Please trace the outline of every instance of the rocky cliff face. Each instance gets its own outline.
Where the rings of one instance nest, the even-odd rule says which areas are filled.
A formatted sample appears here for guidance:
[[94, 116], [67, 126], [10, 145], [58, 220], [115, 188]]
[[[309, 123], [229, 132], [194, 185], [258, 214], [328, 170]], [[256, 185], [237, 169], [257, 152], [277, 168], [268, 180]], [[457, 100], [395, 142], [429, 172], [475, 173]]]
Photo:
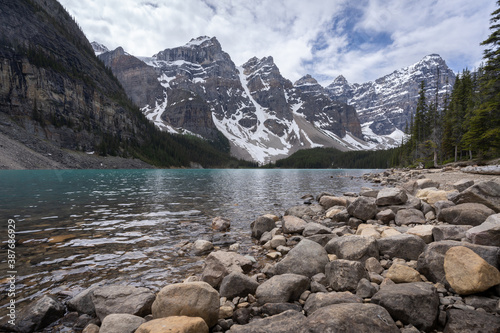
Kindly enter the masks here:
[[[126, 66], [117, 61], [109, 61], [118, 53], [120, 58], [126, 57], [120, 49], [99, 56], [116, 74], [127, 91], [137, 90], [137, 94], [132, 96], [150, 120], [154, 121], [158, 127], [173, 132], [189, 131], [211, 140], [222, 133], [232, 143], [232, 153], [239, 157], [253, 160], [263, 163], [287, 156], [300, 148], [322, 146], [335, 147], [344, 150], [357, 148], [350, 143], [342, 140], [345, 136], [361, 138], [361, 129], [354, 109], [342, 103], [332, 101], [325, 90], [316, 83], [318, 91], [312, 94], [299, 85], [295, 85], [281, 75], [272, 57], [252, 58], [240, 67], [235, 65], [228, 54], [224, 52], [216, 38], [199, 37], [180, 47], [164, 50], [150, 58], [140, 58], [149, 68], [132, 73], [134, 77], [151, 76], [154, 70], [159, 83], [163, 88], [163, 94], [150, 94], [151, 86], [143, 85], [139, 87], [132, 80], [126, 81], [123, 77], [123, 73], [129, 72]], [[139, 96], [148, 96], [154, 96], [155, 100], [140, 100]]]
[[333, 83], [326, 88], [331, 98], [340, 102], [347, 103], [355, 107], [363, 128], [363, 133], [366, 139], [391, 145], [391, 139], [397, 139], [393, 144], [399, 144], [405, 125], [410, 123], [411, 115], [415, 112], [420, 84], [423, 80], [425, 86], [427, 101], [434, 101], [438, 91], [438, 105], [442, 107], [444, 96], [451, 91], [456, 77], [453, 72], [439, 55], [432, 54], [413, 65], [393, 72], [374, 81], [358, 84], [349, 84], [343, 76], [337, 77]]

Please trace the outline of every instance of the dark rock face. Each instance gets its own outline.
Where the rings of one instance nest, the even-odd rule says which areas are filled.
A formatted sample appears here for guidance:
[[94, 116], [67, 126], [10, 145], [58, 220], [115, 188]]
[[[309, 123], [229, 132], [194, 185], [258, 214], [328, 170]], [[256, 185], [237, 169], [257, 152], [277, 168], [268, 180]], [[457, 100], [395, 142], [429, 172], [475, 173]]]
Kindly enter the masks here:
[[477, 311], [469, 310], [451, 309], [447, 311], [447, 322], [444, 331], [446, 333], [471, 332], [494, 333], [500, 331], [500, 317]]
[[[64, 315], [65, 309], [64, 305], [55, 298], [51, 296], [46, 295], [30, 304], [19, 312], [14, 323], [18, 324], [15, 327], [18, 332], [32, 332], [41, 330]], [[12, 328], [11, 324], [5, 328]]]

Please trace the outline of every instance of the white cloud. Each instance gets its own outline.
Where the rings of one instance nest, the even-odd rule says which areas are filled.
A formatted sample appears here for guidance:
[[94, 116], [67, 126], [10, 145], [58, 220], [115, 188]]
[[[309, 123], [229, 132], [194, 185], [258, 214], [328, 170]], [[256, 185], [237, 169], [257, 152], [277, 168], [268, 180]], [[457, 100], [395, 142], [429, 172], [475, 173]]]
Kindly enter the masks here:
[[111, 49], [121, 46], [129, 53], [140, 56], [148, 56], [164, 49], [183, 45], [191, 39], [203, 35], [217, 37], [225, 51], [229, 53], [236, 64], [241, 65], [253, 56], [262, 57], [271, 55], [285, 77], [293, 81], [308, 73], [318, 78], [322, 84], [329, 84], [337, 75], [342, 74], [351, 82], [362, 82], [375, 79], [396, 69], [414, 63], [429, 53], [439, 53], [455, 71], [476, 66], [481, 62], [482, 49], [478, 44], [487, 37], [490, 14], [495, 8], [494, 2], [487, 0], [423, 0], [418, 2], [394, 0], [364, 0], [360, 2], [312, 0], [263, 0], [255, 1], [233, 0], [82, 0], [59, 0], [76, 19], [89, 39], [103, 43]]

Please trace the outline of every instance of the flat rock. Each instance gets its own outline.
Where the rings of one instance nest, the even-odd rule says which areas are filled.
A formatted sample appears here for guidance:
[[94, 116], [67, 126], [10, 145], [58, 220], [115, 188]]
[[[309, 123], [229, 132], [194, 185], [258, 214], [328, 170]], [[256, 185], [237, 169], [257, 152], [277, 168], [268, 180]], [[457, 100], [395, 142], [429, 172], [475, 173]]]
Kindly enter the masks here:
[[435, 225], [432, 231], [434, 241], [451, 240], [460, 241], [464, 238], [466, 238], [466, 232], [474, 226], [470, 225]]
[[283, 216], [283, 223], [282, 227], [283, 233], [288, 234], [300, 234], [304, 231], [305, 227], [308, 223], [301, 218], [295, 216], [289, 215], [285, 215], [287, 216]]
[[146, 288], [123, 285], [110, 285], [97, 288], [93, 291], [91, 296], [93, 304], [94, 304], [97, 317], [102, 321], [107, 315], [115, 313], [122, 313], [135, 315], [141, 317], [143, 317], [151, 313], [151, 307], [156, 295], [150, 290]]
[[462, 179], [453, 184], [453, 186], [458, 192], [462, 192], [468, 188], [474, 185], [474, 181], [472, 180], [466, 179]]
[[440, 302], [436, 288], [430, 284], [422, 282], [416, 282], [414, 283], [405, 283], [382, 287], [372, 298], [372, 302], [383, 306], [395, 320], [399, 320], [406, 325], [411, 324], [421, 330], [427, 331], [431, 329], [435, 326], [437, 320]]
[[471, 240], [472, 243], [480, 245], [495, 246], [500, 247], [500, 214], [496, 214], [490, 216], [481, 224], [466, 231], [466, 237]]
[[433, 206], [436, 202], [441, 201], [447, 200], [449, 192], [442, 190], [440, 190], [428, 188], [428, 189], [419, 190], [416, 195], [417, 198], [421, 199], [430, 205]]
[[392, 264], [387, 273], [386, 277], [390, 279], [396, 283], [402, 283], [421, 282], [420, 273], [414, 269], [406, 265], [398, 264]]
[[327, 250], [319, 244], [311, 240], [303, 239], [279, 262], [275, 266], [275, 270], [276, 274], [281, 274], [292, 273], [311, 277], [319, 273], [325, 273], [325, 265], [329, 262]]
[[350, 292], [346, 291], [347, 292], [324, 292], [314, 293], [309, 296], [304, 306], [305, 313], [309, 316], [317, 310], [324, 307], [335, 304], [348, 303], [361, 303], [363, 302], [362, 298]]
[[161, 318], [152, 320], [145, 323], [140, 326], [135, 333], [163, 333], [167, 332], [178, 333], [209, 333], [209, 328], [206, 323], [203, 319], [199, 317], [179, 316], [171, 316], [166, 318]]
[[349, 214], [355, 217], [365, 221], [374, 218], [377, 212], [377, 206], [374, 198], [361, 196], [357, 198], [348, 206], [347, 210]]
[[361, 262], [341, 259], [337, 259], [328, 263], [325, 268], [325, 274], [327, 278], [328, 283], [334, 291], [355, 291], [360, 280], [363, 278], [369, 279], [368, 273]]
[[201, 255], [206, 254], [213, 250], [214, 248], [213, 244], [209, 241], [205, 240], [196, 240], [193, 244], [191, 251], [192, 251], [194, 255]]
[[271, 278], [260, 285], [259, 286], [256, 291], [256, 296], [259, 304], [272, 303], [286, 303], [286, 302], [298, 300], [303, 292], [309, 288], [310, 283], [308, 277], [302, 275], [292, 274], [284, 274], [280, 275], [276, 275]]
[[447, 312], [447, 320], [444, 332], [447, 333], [460, 333], [464, 332], [479, 333], [498, 333], [500, 330], [500, 317], [478, 311], [471, 310], [449, 309]]
[[106, 316], [102, 322], [99, 333], [133, 333], [146, 321], [141, 317], [129, 314], [111, 314]]
[[408, 200], [408, 196], [404, 190], [397, 188], [391, 188], [387, 187], [379, 191], [376, 200], [376, 205], [380, 206], [395, 205], [404, 204]]
[[316, 215], [314, 211], [311, 207], [311, 205], [302, 205], [298, 206], [294, 206], [289, 208], [285, 211], [285, 217], [286, 215], [295, 216], [301, 218], [305, 216], [311, 216]]
[[308, 317], [303, 326], [297, 333], [335, 333], [354, 332], [387, 333], [400, 333], [400, 331], [387, 311], [382, 307], [375, 304], [344, 303], [342, 304], [336, 304], [320, 308]]
[[306, 317], [300, 312], [292, 310], [289, 310], [282, 313], [262, 319], [253, 320], [253, 321], [246, 325], [233, 325], [228, 332], [235, 333], [266, 333], [270, 332], [275, 333], [283, 333], [296, 332], [302, 328], [306, 319]]
[[321, 197], [319, 201], [320, 205], [324, 207], [324, 209], [328, 209], [335, 206], [342, 206], [346, 207], [348, 205], [348, 201], [346, 198], [342, 197], [338, 197], [325, 195]]
[[337, 255], [338, 259], [354, 260], [363, 262], [370, 257], [378, 258], [379, 252], [377, 241], [373, 238], [354, 235], [347, 235], [342, 237], [332, 239], [326, 244], [325, 248], [328, 253]]
[[433, 242], [433, 232], [434, 226], [432, 225], [418, 225], [405, 232], [408, 234], [415, 235], [421, 238], [427, 244]]
[[482, 292], [500, 283], [500, 272], [494, 267], [489, 264], [472, 250], [463, 246], [451, 247], [446, 253], [444, 260], [444, 266], [445, 276], [451, 287], [460, 295], [467, 295]]
[[401, 258], [407, 260], [417, 260], [419, 256], [424, 250], [426, 248], [426, 244], [420, 237], [413, 235], [405, 234], [395, 235], [395, 236], [378, 239], [377, 242], [379, 248], [380, 256], [387, 255], [391, 258]]
[[318, 223], [310, 222], [311, 223], [307, 223], [303, 231], [302, 236], [307, 237], [319, 234], [331, 234], [331, 229], [325, 226]]
[[216, 251], [211, 253], [206, 257], [202, 274], [201, 280], [208, 283], [215, 288], [218, 288], [224, 277], [232, 272], [246, 273], [250, 271], [252, 267], [252, 260], [234, 252], [220, 251]]
[[468, 203], [479, 203], [484, 205], [491, 209], [493, 209], [496, 213], [500, 213], [500, 183], [493, 181], [482, 181], [468, 188], [454, 197], [452, 201], [457, 204]]
[[237, 296], [241, 297], [245, 297], [249, 294], [254, 294], [259, 284], [255, 279], [251, 278], [246, 275], [242, 273], [237, 272], [233, 272], [223, 278], [219, 291], [221, 297], [225, 297], [228, 299], [232, 299]]
[[174, 316], [200, 317], [205, 321], [208, 327], [216, 325], [219, 318], [219, 293], [211, 286], [205, 282], [193, 282], [189, 283], [179, 283], [168, 285], [161, 289], [156, 298], [152, 306], [152, 313], [154, 318], [158, 318]]
[[459, 225], [471, 225], [476, 226], [482, 223], [491, 215], [496, 214], [493, 210], [480, 203], [466, 203], [442, 209], [438, 216], [438, 220], [446, 222], [450, 224]]
[[396, 213], [395, 222], [398, 225], [419, 224], [423, 224], [427, 222], [423, 213], [423, 212], [417, 209], [411, 208], [407, 208], [409, 209], [402, 209], [400, 210]]

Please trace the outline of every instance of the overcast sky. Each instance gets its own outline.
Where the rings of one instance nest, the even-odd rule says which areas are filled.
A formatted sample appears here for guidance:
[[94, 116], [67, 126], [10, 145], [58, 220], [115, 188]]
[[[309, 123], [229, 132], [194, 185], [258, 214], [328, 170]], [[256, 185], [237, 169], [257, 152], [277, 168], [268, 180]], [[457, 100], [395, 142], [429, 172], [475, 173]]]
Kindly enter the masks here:
[[271, 55], [285, 78], [295, 81], [308, 73], [324, 85], [331, 83], [336, 76], [343, 74], [350, 83], [362, 83], [390, 73], [399, 68], [413, 64], [428, 54], [439, 53], [456, 73], [466, 68], [473, 69], [481, 62], [483, 48], [478, 44], [489, 36], [489, 21], [491, 12], [496, 9], [494, 0], [316, 0], [59, 0], [80, 25], [90, 41], [97, 41], [112, 49], [121, 46], [129, 53], [138, 56], [150, 56], [162, 50], [186, 44], [190, 39], [203, 36], [217, 37], [224, 51], [228, 52], [237, 66], [241, 65], [253, 56], [262, 57]]

